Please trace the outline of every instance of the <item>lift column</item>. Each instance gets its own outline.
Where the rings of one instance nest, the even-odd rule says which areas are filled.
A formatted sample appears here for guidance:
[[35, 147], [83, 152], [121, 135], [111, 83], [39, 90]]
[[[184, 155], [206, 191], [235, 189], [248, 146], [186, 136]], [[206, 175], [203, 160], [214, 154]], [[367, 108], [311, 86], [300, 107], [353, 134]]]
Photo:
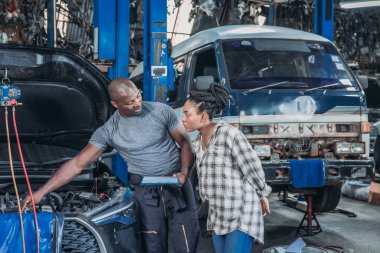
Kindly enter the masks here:
[[95, 36], [95, 52], [100, 60], [109, 60], [113, 61], [113, 66], [108, 69], [108, 75], [111, 80], [118, 77], [124, 77], [128, 78], [129, 74], [129, 42], [130, 36], [129, 32], [130, 28], [130, 0], [95, 0], [94, 5], [95, 9], [94, 14], [94, 19], [93, 23], [95, 28], [94, 38]]
[[144, 38], [143, 44], [144, 50], [144, 77], [143, 94], [144, 100], [155, 101], [166, 103], [167, 93], [168, 90], [171, 85], [167, 82], [173, 81], [172, 78], [169, 78], [172, 68], [168, 54], [167, 25], [167, 0], [144, 0], [144, 22], [143, 26]]
[[[95, 7], [93, 22], [95, 29], [94, 35], [95, 39], [95, 52], [100, 60], [109, 60], [113, 61], [113, 66], [108, 69], [108, 75], [110, 79], [121, 77], [129, 78], [129, 42], [130, 36], [129, 32], [130, 28], [130, 0], [94, 0], [94, 9]], [[112, 171], [126, 184], [128, 183], [127, 166], [125, 162], [121, 156], [118, 154], [113, 157], [112, 166]]]
[[331, 41], [333, 41], [334, 37], [334, 0], [315, 0], [314, 5], [314, 33], [318, 34], [330, 40]]

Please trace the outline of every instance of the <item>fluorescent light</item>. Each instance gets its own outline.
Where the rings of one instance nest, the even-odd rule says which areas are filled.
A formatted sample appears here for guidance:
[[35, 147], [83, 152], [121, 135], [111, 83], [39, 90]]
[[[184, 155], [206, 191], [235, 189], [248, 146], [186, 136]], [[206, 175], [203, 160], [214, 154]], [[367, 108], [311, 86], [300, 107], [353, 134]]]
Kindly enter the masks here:
[[376, 0], [370, 0], [366, 1], [344, 1], [340, 2], [340, 8], [344, 9], [361, 8], [369, 7], [380, 6], [380, 1]]

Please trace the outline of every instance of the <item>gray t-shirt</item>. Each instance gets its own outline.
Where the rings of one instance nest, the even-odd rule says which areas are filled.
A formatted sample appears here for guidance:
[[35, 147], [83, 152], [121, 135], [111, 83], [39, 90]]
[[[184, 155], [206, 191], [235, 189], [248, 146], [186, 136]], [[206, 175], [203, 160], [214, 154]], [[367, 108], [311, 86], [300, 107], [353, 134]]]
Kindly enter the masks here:
[[128, 164], [128, 171], [132, 173], [144, 176], [160, 176], [171, 175], [172, 172], [180, 170], [180, 150], [176, 144], [175, 140], [171, 137], [170, 132], [178, 128], [179, 121], [173, 109], [165, 104], [154, 102], [148, 102], [144, 101], [142, 104], [142, 110], [139, 116], [123, 117], [117, 110], [106, 123], [95, 131], [89, 142], [90, 143], [104, 150], [108, 146], [115, 148]]

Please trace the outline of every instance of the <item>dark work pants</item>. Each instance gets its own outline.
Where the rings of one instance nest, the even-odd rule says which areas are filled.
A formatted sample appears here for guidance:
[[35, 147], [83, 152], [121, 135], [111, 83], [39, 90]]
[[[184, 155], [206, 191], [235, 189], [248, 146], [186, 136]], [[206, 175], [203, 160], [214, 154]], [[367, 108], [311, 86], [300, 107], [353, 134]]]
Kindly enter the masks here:
[[198, 250], [200, 239], [200, 230], [195, 205], [194, 194], [189, 180], [181, 187], [161, 186], [142, 186], [136, 187], [134, 195], [138, 205], [142, 239], [144, 252], [149, 253], [168, 253], [168, 241], [172, 250], [176, 253], [182, 253], [187, 252], [194, 253], [200, 251]]

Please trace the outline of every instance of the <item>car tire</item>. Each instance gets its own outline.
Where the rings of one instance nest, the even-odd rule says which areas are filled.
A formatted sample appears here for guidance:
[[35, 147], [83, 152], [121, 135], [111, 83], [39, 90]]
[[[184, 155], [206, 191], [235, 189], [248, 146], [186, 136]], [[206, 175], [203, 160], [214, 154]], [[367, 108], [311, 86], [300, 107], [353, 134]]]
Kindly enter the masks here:
[[339, 203], [341, 196], [341, 186], [342, 186], [341, 182], [335, 184], [326, 186], [320, 189], [318, 189], [316, 194], [313, 198], [312, 203], [313, 207], [313, 211], [316, 213], [327, 212], [335, 210]]
[[192, 185], [194, 194], [196, 207], [198, 218], [199, 219], [207, 219], [208, 214], [209, 206], [207, 202], [203, 202], [200, 196], [199, 191], [199, 184], [197, 171], [194, 167], [191, 171], [189, 178]]

